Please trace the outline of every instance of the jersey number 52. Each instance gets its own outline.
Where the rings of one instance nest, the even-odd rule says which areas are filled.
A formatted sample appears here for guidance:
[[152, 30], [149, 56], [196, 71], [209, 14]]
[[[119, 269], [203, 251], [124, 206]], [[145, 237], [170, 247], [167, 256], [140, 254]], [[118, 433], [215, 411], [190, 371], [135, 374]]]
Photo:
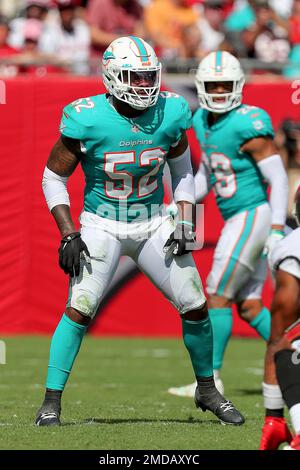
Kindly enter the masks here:
[[[117, 170], [116, 165], [121, 164], [133, 164], [133, 170], [136, 163], [136, 155], [135, 151], [129, 151], [127, 152], [116, 152], [106, 153], [105, 156], [104, 171], [112, 181], [105, 181], [105, 194], [110, 198], [122, 200], [129, 198], [134, 193], [134, 178], [133, 174], [125, 170]], [[159, 171], [160, 167], [164, 162], [164, 156], [166, 152], [159, 148], [148, 149], [141, 152], [138, 159], [139, 163], [139, 167], [151, 167], [150, 170], [143, 175], [139, 177], [137, 184], [137, 196], [140, 198], [147, 196], [158, 189], [158, 181], [155, 179], [150, 182], [150, 178], [155, 176]], [[152, 162], [156, 162], [153, 167]]]

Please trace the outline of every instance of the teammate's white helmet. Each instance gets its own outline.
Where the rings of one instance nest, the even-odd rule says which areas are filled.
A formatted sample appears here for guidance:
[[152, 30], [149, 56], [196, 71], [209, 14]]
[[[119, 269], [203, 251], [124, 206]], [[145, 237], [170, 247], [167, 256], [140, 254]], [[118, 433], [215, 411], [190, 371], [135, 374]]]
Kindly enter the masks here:
[[161, 65], [152, 47], [142, 39], [134, 36], [117, 38], [110, 44], [104, 53], [102, 63], [103, 81], [109, 93], [113, 95], [119, 100], [126, 102], [132, 107], [136, 109], [145, 109], [156, 104], [160, 90], [161, 76]]
[[[242, 92], [245, 81], [244, 74], [239, 61], [231, 54], [225, 51], [217, 51], [209, 54], [200, 62], [196, 74], [195, 81], [197, 89], [200, 106], [214, 113], [225, 113], [235, 108], [241, 104], [242, 98]], [[228, 82], [232, 82], [232, 92], [221, 94], [213, 94], [207, 93], [206, 86], [206, 82]], [[215, 101], [219, 97], [225, 98], [223, 102]]]

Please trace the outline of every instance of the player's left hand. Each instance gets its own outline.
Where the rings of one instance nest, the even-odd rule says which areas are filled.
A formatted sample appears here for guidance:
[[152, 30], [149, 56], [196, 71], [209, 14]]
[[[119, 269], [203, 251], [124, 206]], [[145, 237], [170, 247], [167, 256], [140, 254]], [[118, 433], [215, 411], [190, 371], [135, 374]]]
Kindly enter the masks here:
[[283, 238], [284, 238], [285, 234], [283, 230], [273, 229], [271, 229], [270, 233], [267, 239], [263, 252], [263, 256], [265, 257], [267, 256], [269, 261], [270, 260], [270, 256], [272, 251], [277, 243]]
[[169, 238], [165, 244], [163, 249], [164, 253], [172, 253], [177, 256], [180, 256], [190, 252], [194, 249], [195, 244], [196, 240], [195, 232], [193, 230], [191, 226], [183, 224], [179, 222], [176, 226], [175, 230], [171, 234]]

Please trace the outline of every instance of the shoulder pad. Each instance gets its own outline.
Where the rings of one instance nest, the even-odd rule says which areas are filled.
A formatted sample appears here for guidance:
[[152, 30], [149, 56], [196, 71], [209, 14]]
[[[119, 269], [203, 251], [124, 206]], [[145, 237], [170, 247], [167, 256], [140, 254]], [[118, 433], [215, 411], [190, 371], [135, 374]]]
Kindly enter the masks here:
[[274, 137], [274, 132], [271, 119], [268, 113], [264, 110], [258, 107], [245, 105], [241, 105], [235, 112], [238, 118], [236, 124], [239, 135], [242, 141], [246, 141], [253, 138], [264, 137], [269, 136]]
[[95, 103], [92, 98], [88, 97], [79, 99], [69, 104], [64, 108], [60, 125], [60, 132], [64, 135], [71, 138], [80, 140], [84, 138], [86, 134], [86, 129], [93, 125], [94, 118], [94, 114], [92, 111], [95, 107]]

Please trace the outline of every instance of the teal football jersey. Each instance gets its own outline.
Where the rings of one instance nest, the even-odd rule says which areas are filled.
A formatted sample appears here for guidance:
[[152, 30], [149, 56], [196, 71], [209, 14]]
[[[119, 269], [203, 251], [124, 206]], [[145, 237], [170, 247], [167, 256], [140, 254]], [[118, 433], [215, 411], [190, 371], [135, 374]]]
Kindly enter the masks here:
[[163, 170], [170, 147], [180, 139], [182, 132], [192, 126], [192, 117], [188, 104], [181, 96], [168, 92], [161, 92], [156, 105], [147, 110], [137, 118], [131, 119], [119, 114], [112, 105], [105, 94], [98, 95], [78, 100], [64, 107], [60, 130], [63, 135], [81, 141], [81, 146], [84, 153], [81, 163], [86, 182], [84, 196], [84, 210], [111, 219], [129, 222], [137, 218], [141, 219], [150, 217], [158, 212], [163, 202], [164, 193], [162, 180]]
[[193, 125], [203, 153], [203, 161], [210, 173], [210, 183], [215, 192], [217, 204], [225, 220], [242, 211], [253, 209], [267, 201], [267, 185], [254, 159], [248, 154], [240, 150], [241, 146], [247, 141], [253, 138], [268, 136], [274, 137], [274, 133], [270, 117], [265, 111], [257, 107], [242, 105], [227, 113], [220, 115], [220, 117], [213, 125], [209, 126], [208, 121], [208, 110], [198, 109], [193, 117]]

